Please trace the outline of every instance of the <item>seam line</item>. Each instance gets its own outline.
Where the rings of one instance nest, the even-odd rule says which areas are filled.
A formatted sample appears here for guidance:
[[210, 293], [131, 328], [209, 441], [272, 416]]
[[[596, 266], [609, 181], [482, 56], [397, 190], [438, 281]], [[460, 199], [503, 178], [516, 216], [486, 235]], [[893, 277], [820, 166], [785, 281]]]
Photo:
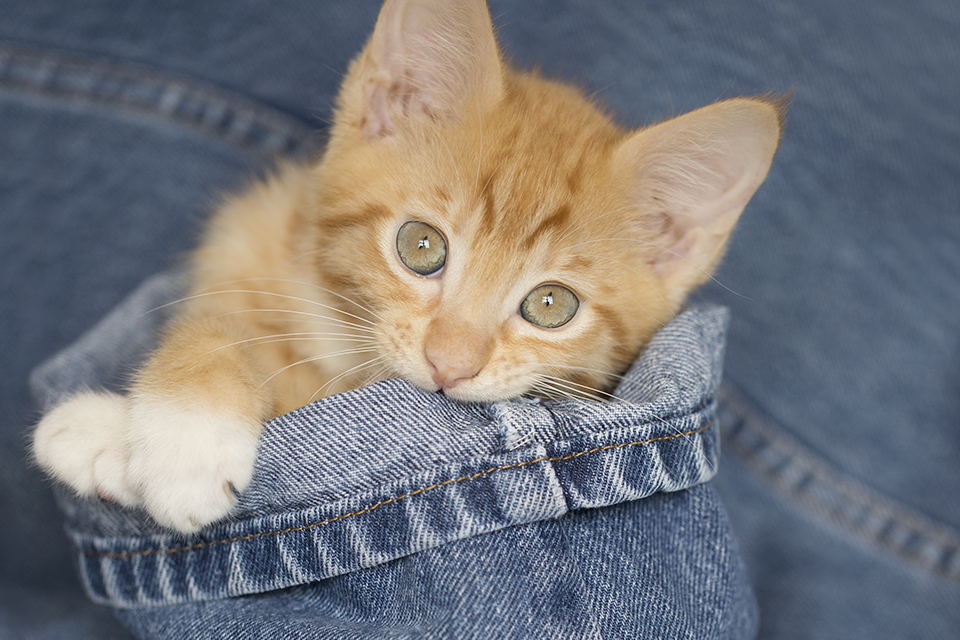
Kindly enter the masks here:
[[931, 573], [951, 583], [960, 584], [960, 537], [949, 527], [926, 517], [863, 484], [845, 471], [836, 467], [793, 439], [783, 427], [761, 413], [728, 382], [721, 386], [719, 397], [721, 411], [733, 414], [723, 433], [728, 451], [781, 498], [827, 525], [894, 558]]
[[205, 82], [162, 71], [57, 52], [28, 49], [0, 42], [0, 89], [56, 100], [89, 104], [135, 114], [191, 130], [199, 134], [236, 147], [248, 153], [299, 155], [314, 152], [321, 141], [314, 130], [293, 116], [259, 102], [255, 99]]
[[588, 454], [675, 439], [699, 434], [711, 428], [718, 421], [714, 419], [704, 426], [693, 430], [639, 441], [607, 445], [560, 457], [541, 456], [537, 458], [513, 464], [493, 467], [471, 474], [446, 480], [380, 501], [362, 509], [308, 524], [279, 530], [250, 534], [167, 549], [152, 549], [140, 551], [115, 553], [85, 549], [81, 550], [84, 555], [112, 559], [121, 559], [157, 555], [168, 555], [261, 538], [274, 537], [285, 534], [305, 531], [352, 517], [363, 515], [384, 506], [449, 485], [472, 480], [501, 471], [519, 468], [543, 462], [563, 462]]

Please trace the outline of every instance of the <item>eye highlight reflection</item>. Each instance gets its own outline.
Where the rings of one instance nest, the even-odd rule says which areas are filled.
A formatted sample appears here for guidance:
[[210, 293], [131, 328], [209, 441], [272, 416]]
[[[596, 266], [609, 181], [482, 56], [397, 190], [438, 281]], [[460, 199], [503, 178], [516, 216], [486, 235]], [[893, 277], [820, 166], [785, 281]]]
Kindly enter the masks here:
[[396, 243], [398, 255], [405, 266], [419, 275], [428, 276], [437, 272], [444, 267], [446, 256], [446, 243], [441, 233], [429, 224], [418, 221], [410, 221], [403, 224], [398, 231]]
[[527, 321], [536, 326], [549, 329], [557, 328], [566, 324], [576, 315], [579, 305], [579, 301], [576, 295], [565, 286], [557, 284], [545, 284], [537, 287], [525, 298], [520, 307], [520, 314]]

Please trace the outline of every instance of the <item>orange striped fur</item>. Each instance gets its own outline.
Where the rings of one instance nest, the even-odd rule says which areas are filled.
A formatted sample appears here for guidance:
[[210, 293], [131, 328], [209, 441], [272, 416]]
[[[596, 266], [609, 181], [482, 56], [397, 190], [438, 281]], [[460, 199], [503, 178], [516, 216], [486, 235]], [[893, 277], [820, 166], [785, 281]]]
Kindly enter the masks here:
[[[34, 450], [42, 466], [82, 494], [98, 493], [131, 505], [143, 505], [160, 523], [189, 532], [230, 512], [233, 493], [248, 484], [262, 421], [326, 395], [388, 377], [401, 377], [419, 387], [465, 401], [497, 401], [525, 394], [605, 399], [651, 336], [680, 310], [689, 291], [709, 277], [744, 206], [765, 177], [778, 144], [783, 108], [777, 100], [762, 97], [724, 101], [639, 131], [624, 130], [575, 89], [504, 65], [484, 0], [386, 0], [373, 35], [344, 80], [327, 149], [315, 163], [283, 163], [272, 176], [227, 201], [217, 211], [192, 261], [192, 291], [162, 336], [159, 347], [137, 375], [129, 399], [98, 393], [81, 394], [43, 419], [36, 432]], [[397, 243], [400, 227], [414, 220], [433, 227], [433, 242], [420, 240], [415, 251], [446, 249], [443, 268], [425, 277], [409, 268]], [[560, 327], [544, 310], [573, 316]]]

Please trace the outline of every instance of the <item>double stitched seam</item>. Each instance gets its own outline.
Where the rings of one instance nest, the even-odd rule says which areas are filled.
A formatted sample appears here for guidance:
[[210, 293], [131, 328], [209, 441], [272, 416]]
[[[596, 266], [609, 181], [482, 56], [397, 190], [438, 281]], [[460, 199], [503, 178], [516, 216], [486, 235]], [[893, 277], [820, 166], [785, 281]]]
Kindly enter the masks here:
[[0, 44], [0, 88], [60, 100], [86, 103], [143, 115], [191, 129], [249, 152], [272, 155], [278, 153], [297, 155], [313, 152], [321, 143], [312, 129], [293, 117], [243, 96], [206, 85], [200, 82], [132, 66], [47, 52], [36, 52]]
[[735, 417], [723, 431], [727, 449], [777, 493], [840, 529], [895, 557], [956, 584], [960, 582], [960, 539], [954, 531], [921, 515], [866, 487], [788, 436], [783, 428], [766, 417], [761, 417], [752, 406], [728, 385], [723, 385], [720, 398], [722, 406]]
[[156, 555], [167, 555], [196, 550], [227, 544], [305, 531], [352, 517], [363, 515], [384, 506], [449, 485], [472, 480], [498, 472], [524, 467], [542, 462], [563, 462], [589, 454], [633, 446], [650, 444], [699, 434], [711, 428], [716, 422], [715, 420], [697, 429], [639, 441], [608, 445], [559, 457], [544, 456], [517, 463], [489, 468], [472, 474], [450, 479], [417, 489], [379, 502], [359, 510], [301, 526], [222, 539], [167, 549], [154, 549], [132, 552], [115, 553], [84, 549], [83, 554], [90, 556], [117, 559]]

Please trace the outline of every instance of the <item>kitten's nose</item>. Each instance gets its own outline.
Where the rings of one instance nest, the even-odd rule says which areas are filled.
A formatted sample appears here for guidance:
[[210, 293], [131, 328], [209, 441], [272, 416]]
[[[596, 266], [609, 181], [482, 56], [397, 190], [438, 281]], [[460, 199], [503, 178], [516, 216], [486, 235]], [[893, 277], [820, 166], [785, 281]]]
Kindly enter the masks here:
[[467, 366], [444, 354], [426, 349], [425, 353], [426, 359], [430, 367], [433, 381], [438, 385], [440, 390], [445, 390], [453, 388], [463, 380], [467, 380], [475, 376], [476, 372]]

